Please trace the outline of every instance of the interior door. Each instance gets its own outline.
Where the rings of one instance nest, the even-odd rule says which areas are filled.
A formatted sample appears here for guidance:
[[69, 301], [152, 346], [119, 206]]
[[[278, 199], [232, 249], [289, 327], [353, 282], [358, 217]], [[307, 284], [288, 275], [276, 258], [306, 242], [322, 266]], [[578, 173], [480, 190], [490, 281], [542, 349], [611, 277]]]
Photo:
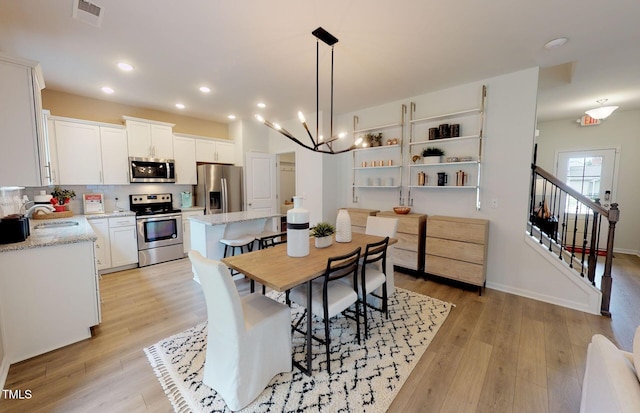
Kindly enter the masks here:
[[278, 201], [277, 196], [276, 175], [277, 171], [275, 154], [255, 152], [246, 152], [245, 157], [246, 180], [247, 208], [248, 211], [255, 210], [276, 213]]

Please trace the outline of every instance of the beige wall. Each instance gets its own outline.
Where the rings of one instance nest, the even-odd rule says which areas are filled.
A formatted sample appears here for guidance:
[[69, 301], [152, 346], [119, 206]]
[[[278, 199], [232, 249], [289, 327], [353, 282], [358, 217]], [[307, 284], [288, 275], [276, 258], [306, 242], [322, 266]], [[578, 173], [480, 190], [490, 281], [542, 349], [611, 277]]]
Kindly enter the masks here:
[[176, 124], [172, 130], [177, 133], [189, 134], [216, 138], [229, 139], [227, 124], [184, 116], [160, 111], [89, 98], [49, 89], [43, 89], [42, 94], [43, 108], [49, 110], [52, 115], [87, 120], [117, 124], [122, 124], [122, 115]]

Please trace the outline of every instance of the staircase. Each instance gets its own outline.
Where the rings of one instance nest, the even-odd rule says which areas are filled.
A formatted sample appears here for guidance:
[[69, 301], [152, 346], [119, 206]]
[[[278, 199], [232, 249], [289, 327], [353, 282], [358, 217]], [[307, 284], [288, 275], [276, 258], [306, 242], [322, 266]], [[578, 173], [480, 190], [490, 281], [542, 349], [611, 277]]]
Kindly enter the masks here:
[[[530, 236], [538, 240], [541, 246], [548, 250], [549, 254], [564, 262], [577, 276], [586, 279], [602, 292], [601, 315], [612, 316], [609, 310], [612, 282], [611, 273], [615, 228], [619, 218], [618, 203], [612, 203], [609, 209], [603, 208], [598, 199], [592, 200], [584, 196], [540, 167], [536, 166], [534, 161], [532, 168], [529, 219], [527, 230]], [[597, 268], [603, 271], [599, 278], [595, 277]], [[597, 262], [601, 264], [604, 259], [604, 267]]]

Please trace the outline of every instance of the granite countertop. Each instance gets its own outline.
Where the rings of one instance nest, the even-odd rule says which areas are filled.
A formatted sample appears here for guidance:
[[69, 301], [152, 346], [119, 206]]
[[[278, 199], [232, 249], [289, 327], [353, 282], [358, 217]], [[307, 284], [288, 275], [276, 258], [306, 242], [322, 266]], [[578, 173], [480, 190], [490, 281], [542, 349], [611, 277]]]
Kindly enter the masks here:
[[84, 217], [88, 220], [90, 220], [106, 218], [123, 217], [128, 216], [135, 216], [135, 213], [131, 211], [111, 211], [113, 212], [108, 212], [97, 214], [84, 215]]
[[204, 206], [194, 206], [192, 207], [180, 207], [181, 212], [202, 211], [204, 210]]
[[190, 217], [189, 220], [193, 222], [201, 223], [207, 225], [224, 225], [230, 223], [255, 220], [260, 219], [264, 219], [284, 216], [279, 213], [275, 213], [259, 211], [239, 211], [241, 212], [224, 213]]
[[[0, 253], [4, 252], [46, 247], [65, 244], [69, 244], [83, 242], [92, 242], [97, 240], [97, 236], [89, 224], [86, 217], [82, 215], [76, 215], [71, 217], [63, 218], [42, 220], [30, 219], [30, 236], [24, 242], [13, 243], [0, 245]], [[63, 222], [68, 222], [70, 221], [77, 222], [78, 225], [68, 226], [55, 226]], [[43, 228], [35, 228], [39, 226], [43, 226]]]

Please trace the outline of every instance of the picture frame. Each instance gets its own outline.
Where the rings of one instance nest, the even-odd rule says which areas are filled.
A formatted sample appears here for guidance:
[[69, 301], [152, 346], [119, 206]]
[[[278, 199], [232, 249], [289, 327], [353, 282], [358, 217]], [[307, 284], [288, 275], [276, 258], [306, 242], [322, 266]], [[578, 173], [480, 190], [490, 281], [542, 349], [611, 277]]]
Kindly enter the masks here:
[[87, 193], [83, 195], [83, 208], [84, 214], [100, 214], [105, 212], [104, 203], [104, 195], [101, 193]]

